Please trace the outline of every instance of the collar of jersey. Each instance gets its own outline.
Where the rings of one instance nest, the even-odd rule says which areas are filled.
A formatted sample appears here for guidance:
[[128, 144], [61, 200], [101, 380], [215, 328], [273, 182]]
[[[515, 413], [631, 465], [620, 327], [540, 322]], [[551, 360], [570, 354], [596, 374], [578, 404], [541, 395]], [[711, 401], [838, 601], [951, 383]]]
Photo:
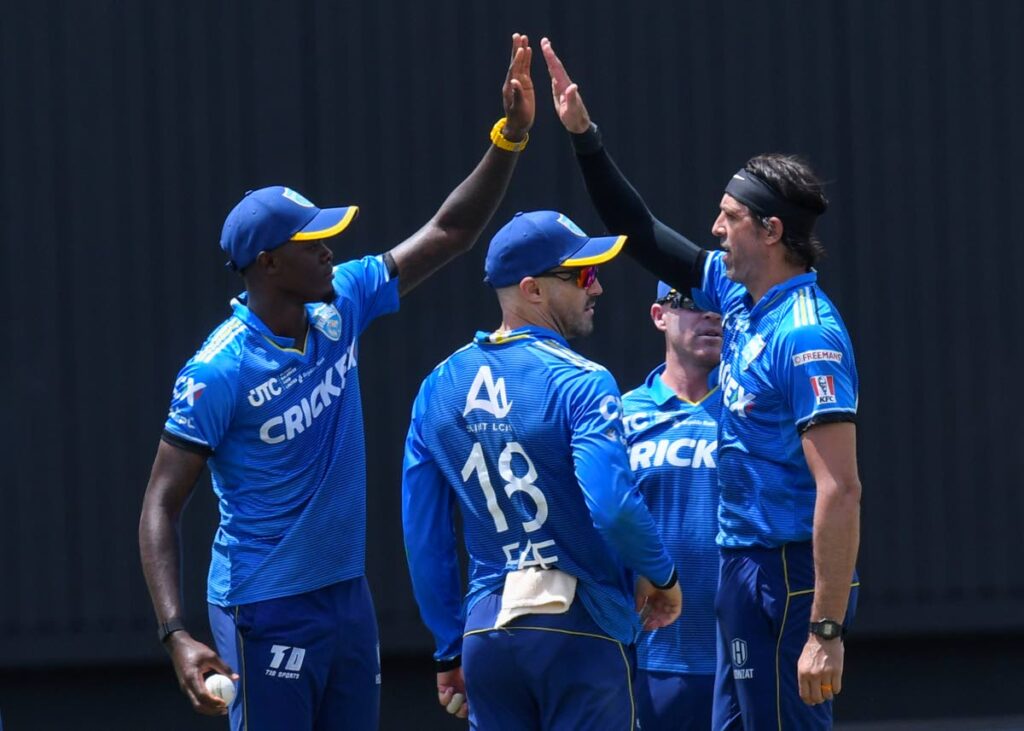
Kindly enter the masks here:
[[708, 393], [697, 402], [693, 402], [679, 398], [675, 392], [665, 383], [661, 377], [667, 367], [667, 363], [663, 363], [648, 374], [645, 380], [645, 386], [650, 397], [656, 406], [662, 408], [671, 403], [676, 403], [694, 406], [698, 405], [704, 401], [716, 391], [718, 386], [718, 368], [713, 368], [708, 376]]
[[571, 347], [566, 339], [554, 331], [544, 327], [533, 325], [528, 325], [505, 332], [496, 331], [491, 332], [478, 331], [474, 339], [477, 344], [490, 346], [501, 345], [516, 341], [530, 338], [554, 340], [567, 348]]
[[234, 316], [241, 320], [246, 325], [254, 330], [276, 347], [286, 350], [294, 351], [300, 354], [304, 351], [297, 348], [295, 339], [274, 334], [247, 306], [247, 293], [242, 293], [232, 300], [231, 304]]
[[789, 291], [815, 283], [817, 279], [817, 272], [813, 268], [810, 272], [804, 273], [791, 278], [774, 286], [768, 290], [755, 306], [750, 307], [751, 299], [749, 293], [743, 297], [752, 319], [771, 309], [780, 299], [782, 295]]

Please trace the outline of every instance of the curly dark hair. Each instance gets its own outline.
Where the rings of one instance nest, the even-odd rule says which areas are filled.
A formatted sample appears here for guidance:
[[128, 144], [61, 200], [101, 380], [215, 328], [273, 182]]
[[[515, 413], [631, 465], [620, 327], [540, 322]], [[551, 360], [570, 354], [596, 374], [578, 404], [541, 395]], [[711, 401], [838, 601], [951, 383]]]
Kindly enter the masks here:
[[[828, 201], [823, 192], [823, 184], [807, 162], [797, 156], [777, 153], [756, 155], [745, 164], [745, 170], [757, 176], [767, 183], [786, 199], [819, 215], [825, 212], [828, 206]], [[813, 226], [800, 226], [782, 218], [784, 225], [782, 241], [786, 249], [786, 259], [792, 264], [810, 269], [825, 255], [824, 247], [813, 231]], [[755, 216], [766, 229], [769, 225], [766, 217]]]

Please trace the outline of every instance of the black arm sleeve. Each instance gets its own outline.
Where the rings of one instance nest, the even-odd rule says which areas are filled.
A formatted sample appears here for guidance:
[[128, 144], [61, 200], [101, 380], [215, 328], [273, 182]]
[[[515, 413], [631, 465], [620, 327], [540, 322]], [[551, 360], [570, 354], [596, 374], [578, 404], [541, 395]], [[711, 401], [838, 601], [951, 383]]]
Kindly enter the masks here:
[[600, 217], [610, 233], [629, 236], [624, 250], [647, 270], [679, 291], [686, 292], [692, 287], [701, 288], [706, 251], [654, 217], [639, 194], [624, 176], [604, 148], [597, 127], [592, 124], [589, 130], [579, 135], [571, 135], [577, 158], [591, 199]]

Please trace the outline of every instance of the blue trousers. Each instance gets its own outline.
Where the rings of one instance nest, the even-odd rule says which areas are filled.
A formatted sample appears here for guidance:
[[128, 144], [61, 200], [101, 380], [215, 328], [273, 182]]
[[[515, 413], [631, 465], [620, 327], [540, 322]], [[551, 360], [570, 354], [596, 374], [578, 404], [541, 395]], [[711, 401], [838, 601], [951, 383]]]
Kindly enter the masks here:
[[639, 669], [637, 675], [636, 687], [638, 711], [642, 731], [707, 731], [711, 728], [712, 704], [715, 676], [711, 674], [679, 673]]
[[470, 728], [485, 731], [633, 731], [637, 726], [633, 685], [635, 674], [635, 653], [633, 648], [608, 637], [592, 619], [580, 601], [574, 601], [568, 612], [560, 615], [529, 615], [518, 618], [501, 629], [492, 629], [502, 600], [499, 593], [481, 599], [467, 617], [462, 659], [470, 712]]
[[[719, 633], [712, 727], [715, 731], [755, 731], [793, 729], [812, 731], [832, 728], [832, 701], [810, 707], [799, 698], [797, 662], [807, 640], [814, 585], [813, 555], [810, 542], [788, 544], [780, 548], [722, 549], [716, 611], [719, 621]], [[848, 628], [855, 615], [859, 582], [854, 576], [845, 624]]]
[[232, 607], [209, 606], [209, 617], [217, 648], [222, 658], [241, 676], [238, 694], [229, 709], [231, 731], [332, 731], [337, 730], [376, 731], [379, 719], [380, 675], [378, 633], [372, 600], [364, 576], [324, 587], [308, 593]]

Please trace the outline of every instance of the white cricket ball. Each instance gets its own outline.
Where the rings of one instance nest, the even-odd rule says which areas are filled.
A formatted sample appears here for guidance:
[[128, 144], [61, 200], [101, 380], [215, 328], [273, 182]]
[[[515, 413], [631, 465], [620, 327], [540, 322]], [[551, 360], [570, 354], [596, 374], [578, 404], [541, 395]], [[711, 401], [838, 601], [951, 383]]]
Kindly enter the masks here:
[[457, 713], [465, 702], [465, 696], [461, 693], [456, 692], [446, 707], [447, 712], [451, 714]]
[[205, 686], [210, 694], [223, 700], [226, 704], [230, 705], [236, 694], [236, 689], [234, 684], [230, 678], [222, 674], [215, 674], [205, 678]]

